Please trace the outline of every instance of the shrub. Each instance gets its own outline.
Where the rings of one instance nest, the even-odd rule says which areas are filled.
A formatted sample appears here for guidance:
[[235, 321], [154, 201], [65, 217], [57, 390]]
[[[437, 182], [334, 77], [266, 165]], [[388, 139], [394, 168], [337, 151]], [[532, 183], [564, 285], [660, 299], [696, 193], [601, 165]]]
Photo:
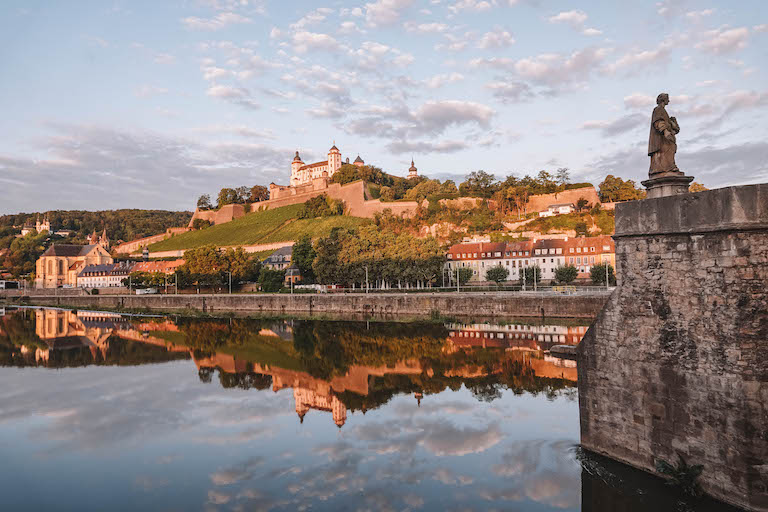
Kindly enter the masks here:
[[537, 265], [533, 266], [524, 267], [523, 271], [520, 274], [520, 284], [532, 285], [534, 283], [534, 279], [537, 284], [541, 282], [541, 268]]
[[563, 266], [560, 266], [555, 269], [555, 280], [559, 283], [568, 284], [572, 282], [576, 279], [578, 274], [578, 270], [575, 266], [571, 265], [567, 265]]
[[193, 221], [193, 226], [192, 224], [193, 229], [197, 230], [204, 229], [211, 226], [212, 225], [210, 221], [203, 219], [198, 218]]
[[500, 264], [489, 269], [486, 273], [486, 280], [495, 282], [498, 284], [506, 280], [509, 274], [509, 270], [505, 267]]
[[608, 263], [599, 263], [592, 266], [590, 272], [590, 276], [593, 284], [600, 285], [605, 285], [606, 281], [606, 264], [607, 266], [607, 272], [610, 284], [611, 285], [616, 285], [616, 280], [614, 272], [614, 268]]
[[298, 216], [301, 219], [305, 219], [338, 215], [342, 215], [344, 211], [344, 203], [341, 201], [333, 199], [325, 194], [321, 194], [308, 200], [304, 203], [303, 208], [299, 211]]

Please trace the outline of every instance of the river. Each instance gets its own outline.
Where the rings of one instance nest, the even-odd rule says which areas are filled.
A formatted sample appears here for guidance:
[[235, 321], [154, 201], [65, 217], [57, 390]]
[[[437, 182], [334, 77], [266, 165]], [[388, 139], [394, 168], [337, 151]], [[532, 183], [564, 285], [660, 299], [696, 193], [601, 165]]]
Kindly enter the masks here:
[[[411, 322], [302, 320], [293, 319], [146, 317], [84, 311], [9, 308], [0, 312], [0, 447], [0, 490], [4, 510], [453, 510], [598, 511], [692, 510], [674, 490], [652, 477], [579, 450], [579, 417], [575, 362], [549, 356], [548, 349], [555, 344], [577, 344], [590, 323], [584, 320]], [[694, 510], [727, 510], [723, 505], [697, 502]]]

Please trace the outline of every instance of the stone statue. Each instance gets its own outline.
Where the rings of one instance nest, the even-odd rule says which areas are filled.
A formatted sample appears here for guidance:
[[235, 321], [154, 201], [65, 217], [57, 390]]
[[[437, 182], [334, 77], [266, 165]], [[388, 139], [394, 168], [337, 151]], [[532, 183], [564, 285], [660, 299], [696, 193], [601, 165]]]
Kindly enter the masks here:
[[650, 129], [648, 152], [650, 159], [649, 175], [652, 177], [661, 173], [680, 172], [675, 162], [676, 144], [676, 135], [680, 130], [679, 126], [675, 117], [670, 117], [666, 111], [665, 107], [669, 102], [669, 96], [666, 92], [657, 96], [657, 105], [653, 110]]

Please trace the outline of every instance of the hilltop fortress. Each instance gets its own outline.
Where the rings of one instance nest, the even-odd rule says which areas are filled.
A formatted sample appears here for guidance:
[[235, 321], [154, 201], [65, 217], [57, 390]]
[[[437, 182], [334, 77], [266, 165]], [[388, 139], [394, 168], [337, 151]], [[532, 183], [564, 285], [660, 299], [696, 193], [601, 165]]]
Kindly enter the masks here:
[[[375, 214], [388, 209], [395, 215], [411, 216], [420, 204], [415, 201], [382, 202], [378, 199], [368, 197], [366, 185], [362, 180], [342, 185], [330, 181], [334, 173], [340, 169], [343, 164], [351, 164], [348, 157], [344, 163], [340, 151], [334, 143], [327, 155], [326, 160], [305, 165], [297, 150], [291, 164], [290, 185], [269, 184], [270, 200], [250, 204], [251, 211], [265, 210], [304, 202], [318, 195], [325, 194], [334, 199], [344, 201], [346, 214], [358, 217], [373, 218]], [[243, 204], [229, 204], [218, 210], [196, 210], [189, 224], [190, 229], [196, 219], [203, 219], [215, 224], [221, 224], [242, 217], [247, 213]], [[408, 173], [408, 178], [418, 177], [418, 171], [412, 160]], [[352, 164], [360, 167], [366, 164], [359, 154]]]

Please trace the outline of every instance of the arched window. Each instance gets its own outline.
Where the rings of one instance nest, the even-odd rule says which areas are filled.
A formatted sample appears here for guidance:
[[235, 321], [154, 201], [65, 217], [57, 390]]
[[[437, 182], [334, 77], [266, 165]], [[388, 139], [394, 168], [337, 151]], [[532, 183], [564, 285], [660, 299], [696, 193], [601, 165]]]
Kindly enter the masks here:
[[48, 274], [53, 274], [54, 271], [53, 262], [52, 260], [48, 260]]
[[58, 260], [58, 272], [59, 274], [63, 274], [64, 272], [64, 261], [62, 260]]

